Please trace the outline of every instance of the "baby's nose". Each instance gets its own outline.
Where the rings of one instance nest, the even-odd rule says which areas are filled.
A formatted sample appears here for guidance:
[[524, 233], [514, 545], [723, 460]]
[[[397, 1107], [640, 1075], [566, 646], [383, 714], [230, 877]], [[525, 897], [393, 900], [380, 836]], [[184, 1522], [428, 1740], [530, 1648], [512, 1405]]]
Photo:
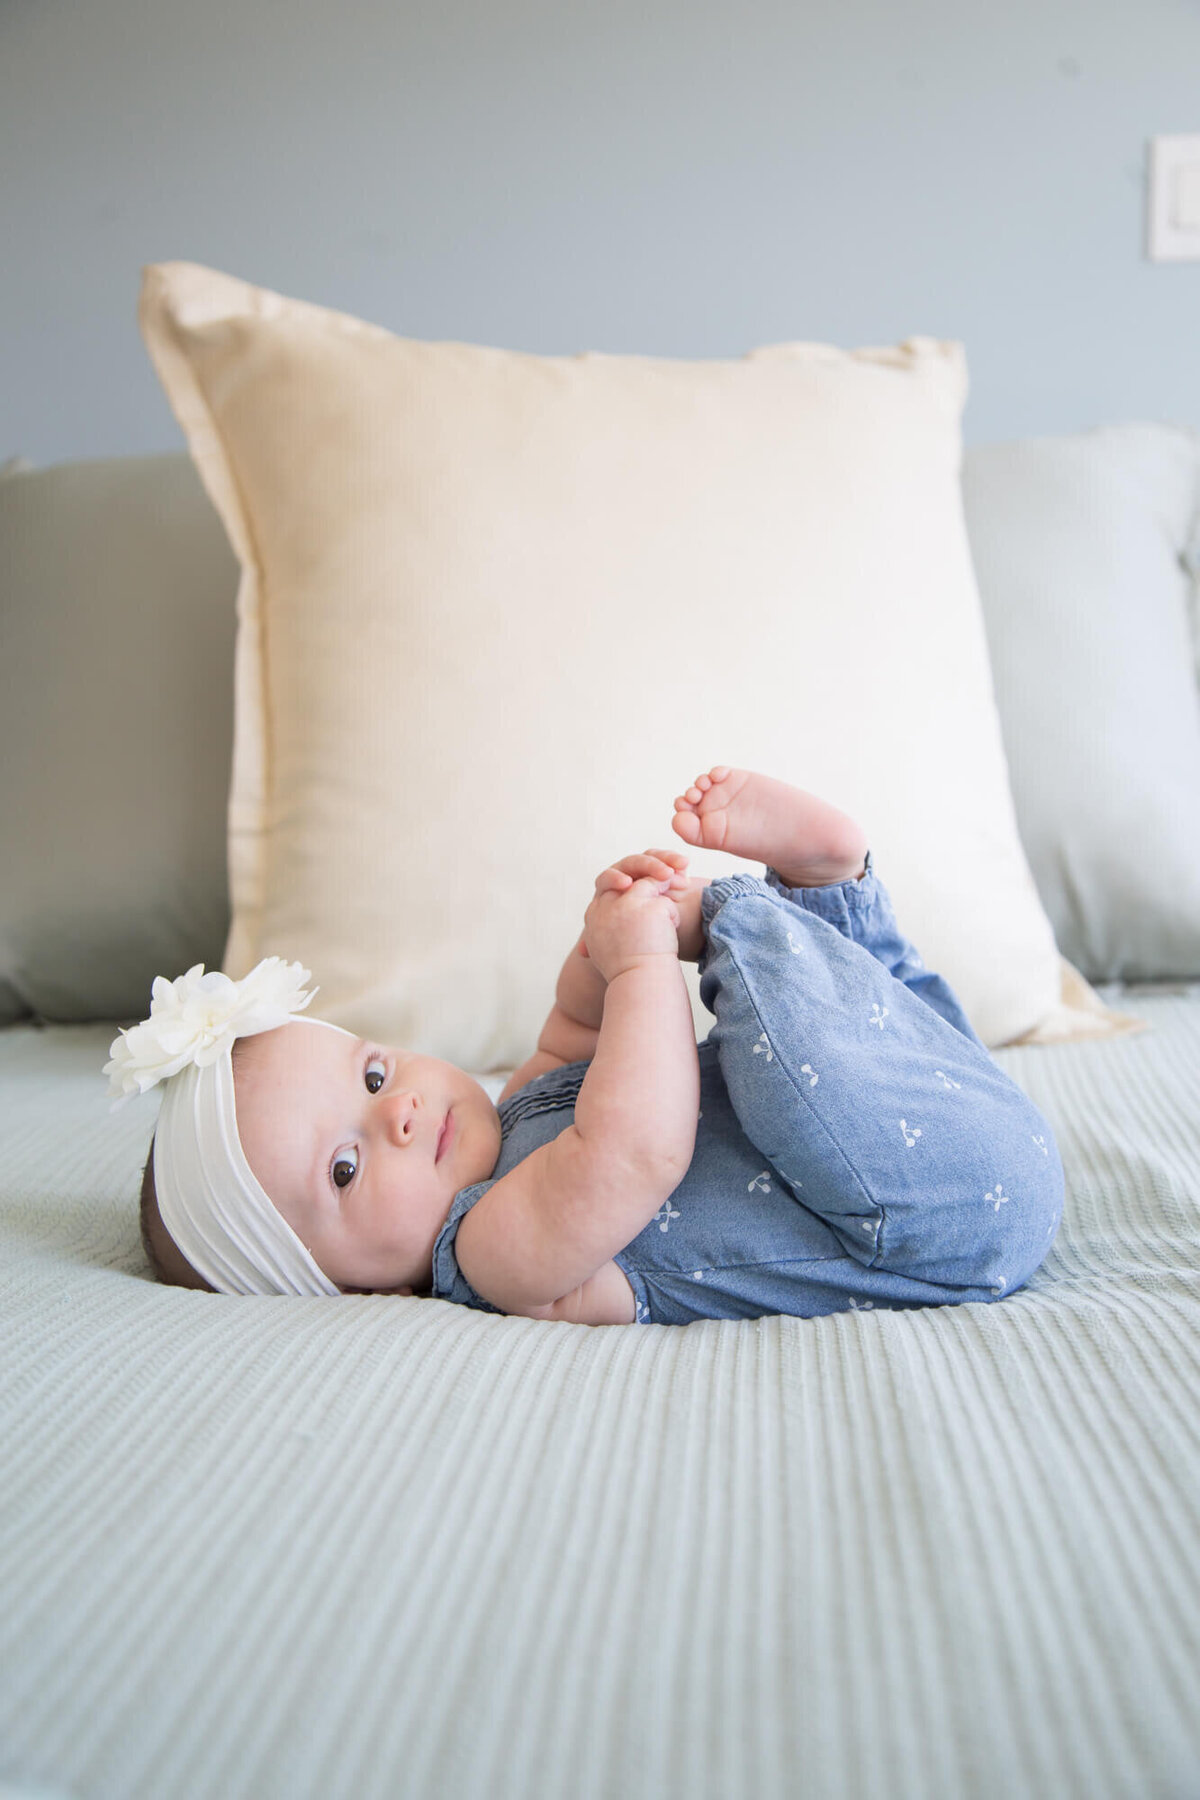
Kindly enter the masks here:
[[389, 1140], [397, 1144], [407, 1144], [413, 1142], [418, 1129], [418, 1116], [424, 1103], [415, 1092], [409, 1090], [397, 1092], [387, 1097], [383, 1105], [385, 1131]]

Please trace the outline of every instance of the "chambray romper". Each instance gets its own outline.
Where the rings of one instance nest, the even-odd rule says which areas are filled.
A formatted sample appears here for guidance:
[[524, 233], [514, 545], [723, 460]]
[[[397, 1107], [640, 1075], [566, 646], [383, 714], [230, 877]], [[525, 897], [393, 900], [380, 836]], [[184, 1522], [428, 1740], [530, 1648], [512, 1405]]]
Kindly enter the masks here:
[[[1050, 1126], [979, 1041], [947, 983], [926, 968], [897, 928], [891, 901], [869, 863], [863, 878], [830, 887], [791, 890], [771, 868], [763, 879], [740, 872], [716, 880], [702, 892], [701, 998], [717, 1020], [699, 1048], [700, 1110], [694, 1153], [686, 1176], [646, 1227], [615, 1258], [633, 1287], [637, 1321], [663, 1324], [780, 1314], [808, 1317], [857, 1308], [891, 1308], [995, 1300], [1021, 1286], [1045, 1259], [1061, 1217], [1064, 1178]], [[588, 1063], [578, 1062], [541, 1074], [499, 1106], [503, 1142], [493, 1177], [459, 1191], [433, 1249], [433, 1296], [495, 1312], [458, 1270], [454, 1244], [461, 1219], [499, 1178], [570, 1125]]]

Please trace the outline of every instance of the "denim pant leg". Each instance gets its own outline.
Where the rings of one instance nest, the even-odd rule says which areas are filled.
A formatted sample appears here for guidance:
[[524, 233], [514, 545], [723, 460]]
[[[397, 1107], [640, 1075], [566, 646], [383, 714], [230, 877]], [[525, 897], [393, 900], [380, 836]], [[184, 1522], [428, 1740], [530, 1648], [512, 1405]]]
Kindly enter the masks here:
[[846, 936], [861, 944], [896, 977], [978, 1047], [984, 1048], [949, 984], [939, 975], [927, 969], [911, 942], [900, 932], [888, 891], [874, 874], [872, 852], [867, 852], [865, 877], [834, 886], [803, 889], [789, 888], [774, 869], [766, 869], [766, 884], [794, 904], [827, 920]]
[[870, 870], [861, 880], [829, 888], [789, 890], [773, 872], [765, 880], [741, 873], [714, 881], [701, 895], [706, 941], [700, 964], [702, 1000], [717, 1017], [712, 1031], [724, 1083], [741, 1127], [805, 1207], [819, 1215], [869, 1279], [863, 1290], [904, 1305], [936, 1298], [988, 1299], [1012, 1292], [1041, 1264], [1062, 1215], [1062, 1171], [1050, 1128], [1020, 1089], [1001, 1071], [971, 1029], [947, 984], [928, 972], [898, 931], [887, 893]]

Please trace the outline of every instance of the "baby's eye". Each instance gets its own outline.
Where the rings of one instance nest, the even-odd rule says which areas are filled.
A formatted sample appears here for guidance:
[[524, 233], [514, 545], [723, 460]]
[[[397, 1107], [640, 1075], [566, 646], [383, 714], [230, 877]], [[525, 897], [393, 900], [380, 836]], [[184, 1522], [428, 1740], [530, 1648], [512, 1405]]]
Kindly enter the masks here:
[[339, 1188], [344, 1188], [349, 1185], [357, 1169], [357, 1161], [355, 1157], [346, 1155], [337, 1157], [332, 1167], [332, 1175], [335, 1185]]
[[364, 1080], [369, 1092], [374, 1094], [380, 1091], [386, 1079], [386, 1068], [381, 1059], [373, 1057], [368, 1064], [364, 1073]]

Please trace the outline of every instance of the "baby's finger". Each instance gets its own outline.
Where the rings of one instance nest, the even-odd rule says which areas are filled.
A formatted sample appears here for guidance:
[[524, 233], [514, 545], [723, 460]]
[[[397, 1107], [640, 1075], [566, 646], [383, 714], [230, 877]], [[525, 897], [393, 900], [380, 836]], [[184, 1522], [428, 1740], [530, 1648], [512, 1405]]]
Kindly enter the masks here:
[[617, 867], [611, 867], [602, 871], [595, 879], [595, 891], [597, 895], [610, 891], [622, 891], [632, 885], [632, 876]]
[[664, 898], [671, 884], [668, 876], [656, 877], [652, 875], [647, 875], [640, 878], [632, 884], [633, 890], [642, 890], [641, 898]]
[[653, 851], [640, 854], [633, 854], [621, 859], [613, 866], [635, 877], [661, 878], [670, 875], [674, 867]]

